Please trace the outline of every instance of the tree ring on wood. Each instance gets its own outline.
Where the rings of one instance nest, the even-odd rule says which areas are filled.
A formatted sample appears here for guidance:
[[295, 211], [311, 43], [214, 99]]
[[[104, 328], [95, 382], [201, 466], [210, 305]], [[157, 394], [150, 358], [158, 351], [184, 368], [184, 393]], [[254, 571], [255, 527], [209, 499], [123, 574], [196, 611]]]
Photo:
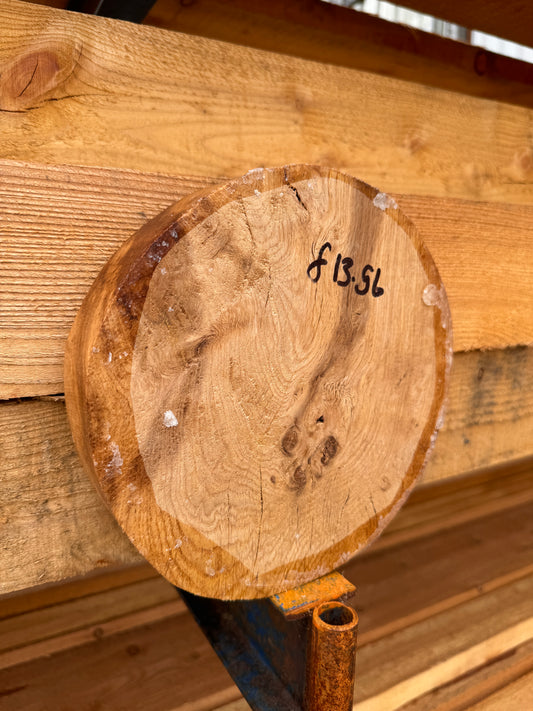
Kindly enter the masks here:
[[422, 470], [441, 423], [445, 388], [451, 360], [451, 328], [446, 294], [434, 263], [414, 228], [389, 197], [353, 177], [329, 169], [298, 165], [256, 171], [183, 199], [152, 220], [122, 246], [104, 268], [87, 295], [70, 334], [66, 356], [65, 385], [69, 417], [76, 445], [86, 468], [115, 517], [140, 552], [172, 583], [197, 594], [224, 599], [263, 597], [294, 587], [340, 566], [377, 536], [402, 504]]

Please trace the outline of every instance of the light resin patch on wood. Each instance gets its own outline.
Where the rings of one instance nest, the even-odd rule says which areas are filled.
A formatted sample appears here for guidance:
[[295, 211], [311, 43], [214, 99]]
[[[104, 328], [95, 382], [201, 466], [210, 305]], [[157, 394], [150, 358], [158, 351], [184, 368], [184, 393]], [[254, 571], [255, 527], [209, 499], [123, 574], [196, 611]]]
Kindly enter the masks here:
[[65, 380], [70, 421], [80, 454], [116, 518], [139, 550], [170, 581], [195, 593], [223, 598], [258, 597], [281, 591], [335, 569], [375, 537], [399, 507], [418, 477], [442, 420], [441, 412], [451, 355], [451, 334], [445, 290], [430, 256], [412, 226], [389, 197], [343, 173], [309, 166], [290, 166], [282, 169], [256, 170], [239, 179], [182, 200], [147, 225], [121, 248], [96, 280], [75, 322], [67, 351]]

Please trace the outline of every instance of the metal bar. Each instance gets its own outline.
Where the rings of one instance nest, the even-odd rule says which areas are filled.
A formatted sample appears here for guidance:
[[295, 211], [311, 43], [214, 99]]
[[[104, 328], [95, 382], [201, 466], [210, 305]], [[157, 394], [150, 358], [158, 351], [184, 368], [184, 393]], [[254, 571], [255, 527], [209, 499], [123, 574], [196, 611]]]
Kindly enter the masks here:
[[354, 594], [356, 588], [336, 572], [320, 579], [273, 597], [260, 600], [227, 602], [199, 597], [183, 591], [179, 591], [206, 636], [254, 711], [344, 711], [352, 706], [353, 696], [357, 616], [353, 609], [337, 601]]
[[338, 602], [326, 602], [313, 610], [307, 667], [307, 683], [305, 697], [305, 711], [351, 711], [353, 704], [358, 617], [355, 611], [346, 605]]

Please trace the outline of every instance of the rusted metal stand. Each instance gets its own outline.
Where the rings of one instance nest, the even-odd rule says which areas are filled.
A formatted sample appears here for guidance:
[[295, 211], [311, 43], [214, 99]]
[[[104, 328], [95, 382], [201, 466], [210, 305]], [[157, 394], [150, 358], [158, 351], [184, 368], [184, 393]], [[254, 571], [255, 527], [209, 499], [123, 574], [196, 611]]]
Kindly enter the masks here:
[[358, 618], [356, 612], [344, 602], [353, 596], [356, 588], [339, 573], [332, 573], [312, 582], [275, 596], [260, 600], [227, 602], [195, 596], [182, 590], [179, 591], [195, 618], [251, 707], [256, 711], [345, 711], [352, 708], [355, 672], [355, 660]]

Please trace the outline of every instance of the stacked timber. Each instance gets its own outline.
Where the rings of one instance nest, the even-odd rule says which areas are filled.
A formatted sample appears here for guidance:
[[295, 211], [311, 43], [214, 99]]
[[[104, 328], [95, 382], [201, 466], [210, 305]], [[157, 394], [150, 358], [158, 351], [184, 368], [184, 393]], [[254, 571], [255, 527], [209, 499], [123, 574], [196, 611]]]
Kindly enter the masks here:
[[[5, 708], [123, 708], [184, 709], [247, 708], [168, 583], [147, 566], [113, 519], [81, 467], [67, 423], [63, 393], [63, 357], [68, 332], [91, 283], [114, 252], [149, 219], [182, 197], [258, 166], [310, 163], [340, 168], [389, 193], [415, 225], [432, 254], [447, 291], [454, 328], [454, 353], [447, 416], [422, 482], [385, 534], [345, 572], [357, 586], [361, 629], [356, 699], [361, 709], [458, 709], [527, 708], [532, 686], [531, 531], [533, 431], [532, 202], [531, 85], [526, 65], [496, 58], [416, 34], [428, 60], [424, 65], [386, 23], [372, 25], [388, 49], [381, 53], [367, 32], [365, 50], [352, 51], [348, 22], [312, 27], [313, 22], [271, 14], [254, 46], [254, 32], [244, 41], [228, 20], [202, 33], [193, 11], [175, 18], [174, 32], [121, 23], [8, 0], [0, 7], [0, 230], [1, 234], [0, 435], [2, 470], [0, 478], [0, 630], [0, 698]], [[275, 43], [280, 26], [289, 35], [297, 25], [301, 39], [290, 53]], [[254, 12], [210, 2], [233, 17]]]

